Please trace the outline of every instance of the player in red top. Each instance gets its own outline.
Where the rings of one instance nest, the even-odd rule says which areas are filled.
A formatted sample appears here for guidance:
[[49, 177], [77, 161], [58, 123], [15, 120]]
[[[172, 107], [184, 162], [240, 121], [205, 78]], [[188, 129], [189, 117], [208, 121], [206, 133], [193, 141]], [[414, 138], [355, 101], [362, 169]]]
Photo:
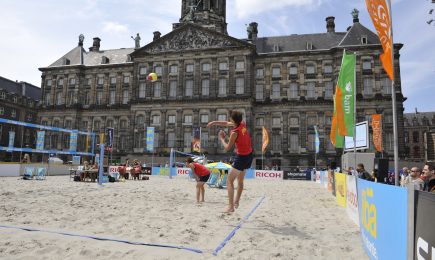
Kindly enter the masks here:
[[[253, 156], [253, 151], [251, 142], [251, 138], [245, 124], [242, 120], [243, 117], [241, 112], [237, 111], [232, 111], [230, 115], [230, 121], [215, 121], [208, 123], [208, 128], [215, 125], [224, 126], [235, 126], [231, 131], [228, 143], [225, 139], [225, 133], [221, 130], [219, 133], [219, 138], [226, 151], [232, 150], [235, 144], [236, 155], [227, 179], [227, 187], [229, 203], [228, 208], [224, 211], [228, 213], [234, 212], [235, 208], [238, 208], [240, 199], [243, 189], [245, 173], [245, 170], [251, 167]], [[236, 197], [234, 200], [234, 181], [237, 177], [238, 185]]]
[[191, 168], [192, 172], [194, 175], [197, 182], [196, 189], [196, 191], [197, 203], [204, 202], [204, 198], [205, 192], [204, 185], [208, 180], [210, 176], [210, 172], [206, 167], [201, 164], [194, 162], [192, 158], [188, 157], [186, 160], [186, 166], [190, 168]]

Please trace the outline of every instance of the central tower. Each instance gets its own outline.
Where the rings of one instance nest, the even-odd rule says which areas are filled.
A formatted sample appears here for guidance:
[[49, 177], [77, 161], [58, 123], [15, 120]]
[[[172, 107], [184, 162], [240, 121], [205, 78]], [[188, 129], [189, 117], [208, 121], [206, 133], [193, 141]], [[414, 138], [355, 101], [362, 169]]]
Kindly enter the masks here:
[[182, 0], [181, 13], [181, 17], [178, 23], [173, 25], [174, 29], [184, 24], [189, 23], [194, 23], [203, 26], [203, 27], [217, 31], [221, 33], [227, 34], [226, 11], [226, 0]]

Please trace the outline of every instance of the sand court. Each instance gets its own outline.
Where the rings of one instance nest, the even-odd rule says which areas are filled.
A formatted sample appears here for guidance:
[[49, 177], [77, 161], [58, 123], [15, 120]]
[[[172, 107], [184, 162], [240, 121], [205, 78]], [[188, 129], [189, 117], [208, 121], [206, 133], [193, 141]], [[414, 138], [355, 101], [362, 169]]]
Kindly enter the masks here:
[[[44, 181], [26, 181], [15, 178], [0, 178], [0, 225], [25, 227], [130, 241], [195, 249], [204, 252], [199, 254], [188, 250], [130, 244], [41, 232], [32, 232], [15, 229], [0, 228], [0, 258], [17, 259], [213, 259], [368, 259], [363, 250], [358, 229], [347, 216], [345, 210], [337, 205], [333, 196], [313, 182], [299, 181], [272, 182], [256, 180], [247, 180], [239, 209], [233, 214], [223, 214], [227, 201], [227, 190], [206, 187], [205, 203], [197, 205], [195, 197], [195, 183], [183, 178], [169, 179], [165, 177], [151, 176], [150, 181], [127, 181], [123, 183], [108, 183], [101, 187], [94, 183], [85, 183], [69, 181], [68, 177], [49, 177]], [[242, 225], [215, 257], [212, 253], [240, 223]], [[251, 211], [249, 219], [241, 223]], [[263, 195], [265, 200], [258, 204]]]

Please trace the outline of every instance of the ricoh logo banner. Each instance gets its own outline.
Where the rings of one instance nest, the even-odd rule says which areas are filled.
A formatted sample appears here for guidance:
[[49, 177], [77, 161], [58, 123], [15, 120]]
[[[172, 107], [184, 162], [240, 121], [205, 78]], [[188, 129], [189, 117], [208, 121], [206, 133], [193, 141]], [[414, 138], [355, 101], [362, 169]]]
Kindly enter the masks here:
[[255, 173], [255, 177], [256, 179], [271, 180], [283, 180], [284, 173], [282, 172], [284, 171], [270, 171], [260, 170], [256, 170]]
[[407, 237], [407, 190], [400, 187], [380, 184], [359, 179], [357, 180], [358, 192], [358, 201], [360, 225], [361, 233], [363, 244], [367, 253], [371, 259], [406, 259]]
[[187, 177], [188, 177], [191, 170], [190, 168], [177, 168], [176, 171], [176, 176]]

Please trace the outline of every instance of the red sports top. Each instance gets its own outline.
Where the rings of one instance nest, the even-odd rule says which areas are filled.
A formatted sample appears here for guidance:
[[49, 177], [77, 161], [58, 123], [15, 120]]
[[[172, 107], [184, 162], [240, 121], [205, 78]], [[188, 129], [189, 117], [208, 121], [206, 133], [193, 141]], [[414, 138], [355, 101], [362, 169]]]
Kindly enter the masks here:
[[237, 137], [235, 141], [236, 151], [237, 155], [249, 155], [253, 151], [251, 143], [251, 138], [244, 122], [242, 121], [239, 125], [239, 126], [231, 130], [231, 133], [235, 132], [236, 134], [237, 132]]
[[203, 165], [195, 162], [191, 163], [194, 165], [194, 173], [199, 176], [205, 176], [211, 173], [210, 172], [204, 165]]

